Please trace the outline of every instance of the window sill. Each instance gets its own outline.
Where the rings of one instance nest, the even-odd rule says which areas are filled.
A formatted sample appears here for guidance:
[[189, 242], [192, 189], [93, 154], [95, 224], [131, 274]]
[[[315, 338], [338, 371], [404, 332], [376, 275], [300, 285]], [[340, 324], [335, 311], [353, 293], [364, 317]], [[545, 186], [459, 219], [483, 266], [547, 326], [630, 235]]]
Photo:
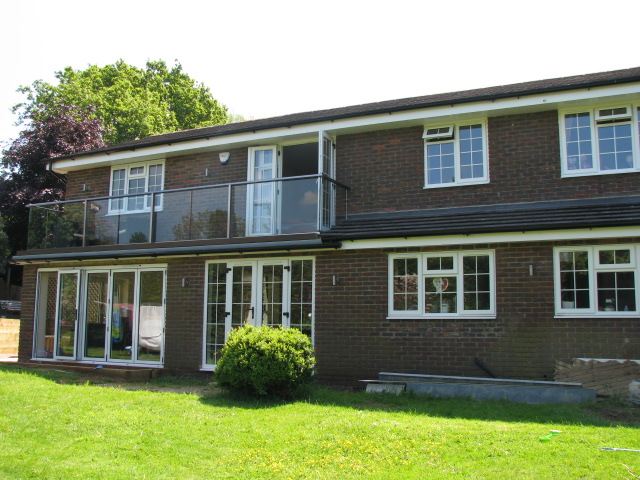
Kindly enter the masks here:
[[428, 315], [430, 316], [415, 314], [417, 315], [395, 315], [387, 316], [386, 320], [394, 321], [413, 320], [427, 321], [434, 320], [496, 320], [496, 314], [488, 315]]
[[599, 171], [593, 170], [578, 172], [573, 173], [569, 171], [565, 171], [561, 173], [561, 178], [575, 178], [595, 176], [610, 175], [618, 175], [623, 174], [636, 173], [640, 172], [640, 168], [629, 168], [631, 169], [613, 170]]
[[621, 319], [640, 319], [640, 313], [636, 312], [627, 313], [625, 312], [603, 312], [601, 313], [586, 313], [582, 314], [578, 313], [556, 313], [554, 316], [555, 319]]
[[164, 364], [160, 362], [138, 362], [116, 361], [92, 360], [85, 359], [81, 360], [78, 360], [72, 357], [44, 358], [32, 357], [30, 361], [45, 362], [60, 362], [90, 365], [101, 365], [105, 367], [116, 366], [138, 367], [143, 368], [164, 368]]
[[488, 178], [486, 178], [471, 181], [457, 182], [443, 184], [431, 185], [424, 185], [423, 188], [424, 190], [433, 189], [445, 188], [456, 187], [460, 187], [476, 185], [481, 185], [490, 183], [490, 181]]

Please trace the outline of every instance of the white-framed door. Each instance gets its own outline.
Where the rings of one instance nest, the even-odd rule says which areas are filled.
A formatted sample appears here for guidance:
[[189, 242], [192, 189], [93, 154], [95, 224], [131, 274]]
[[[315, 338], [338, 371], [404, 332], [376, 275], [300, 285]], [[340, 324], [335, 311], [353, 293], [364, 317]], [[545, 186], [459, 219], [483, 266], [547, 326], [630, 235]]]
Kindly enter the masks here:
[[78, 326], [79, 302], [80, 274], [80, 270], [65, 270], [58, 272], [57, 296], [56, 301], [56, 320], [54, 344], [54, 358], [59, 359], [76, 359], [76, 353]]
[[[247, 185], [247, 208], [246, 223], [247, 235], [253, 236], [264, 235], [274, 235], [278, 232], [279, 212], [279, 204], [278, 199], [279, 193], [278, 182], [263, 182]], [[250, 147], [248, 151], [248, 181], [257, 182], [279, 178], [281, 171], [281, 156], [276, 145], [257, 147]]]
[[288, 327], [290, 318], [288, 301], [289, 295], [288, 293], [290, 268], [288, 260], [261, 260], [257, 262], [257, 282], [255, 286], [257, 291], [256, 299], [257, 311], [255, 322], [256, 326], [284, 327]]
[[[335, 184], [323, 178], [321, 180], [320, 195], [321, 201], [320, 205], [319, 220], [320, 229], [329, 229], [335, 222], [335, 205], [336, 189]], [[319, 134], [319, 148], [318, 169], [319, 173], [335, 180], [336, 173], [335, 146], [335, 137], [321, 131]]]
[[228, 337], [232, 329], [240, 327], [247, 324], [256, 325], [256, 290], [257, 266], [255, 261], [243, 261], [241, 262], [227, 262], [226, 285], [225, 332], [225, 342]]
[[133, 362], [135, 349], [134, 343], [137, 318], [137, 297], [138, 269], [116, 269], [111, 271], [110, 293], [109, 300], [109, 319], [107, 349], [107, 362]]
[[106, 361], [109, 335], [110, 311], [111, 270], [95, 269], [97, 270], [87, 270], [84, 274], [84, 287], [81, 291], [83, 300], [80, 318], [81, 318], [82, 350], [81, 356], [83, 360]]

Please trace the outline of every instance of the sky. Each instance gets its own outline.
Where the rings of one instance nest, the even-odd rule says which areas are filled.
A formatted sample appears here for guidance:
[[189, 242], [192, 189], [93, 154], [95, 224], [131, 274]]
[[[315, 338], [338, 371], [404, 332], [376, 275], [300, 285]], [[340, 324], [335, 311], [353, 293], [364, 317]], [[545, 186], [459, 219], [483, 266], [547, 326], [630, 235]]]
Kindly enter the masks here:
[[255, 1], [136, 0], [82, 1], [62, 0], [3, 0], [0, 5], [0, 51], [3, 64], [0, 74], [0, 146], [19, 134], [10, 108], [22, 99], [15, 88], [38, 79], [55, 82], [55, 72], [69, 66], [80, 69], [92, 64], [105, 65], [120, 59], [141, 67], [150, 59], [179, 60], [188, 74], [210, 87], [213, 95], [233, 112], [248, 119], [383, 100], [638, 66], [640, 61], [633, 20], [640, 12], [640, 2], [621, 0], [613, 2], [542, 0], [530, 1], [419, 1], [387, 0]]

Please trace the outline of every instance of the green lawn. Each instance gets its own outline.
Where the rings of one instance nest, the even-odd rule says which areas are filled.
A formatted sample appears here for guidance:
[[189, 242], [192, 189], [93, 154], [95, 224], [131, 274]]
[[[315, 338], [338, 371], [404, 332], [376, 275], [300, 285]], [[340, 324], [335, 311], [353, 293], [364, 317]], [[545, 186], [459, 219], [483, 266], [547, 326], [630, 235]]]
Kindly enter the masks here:
[[[609, 403], [586, 406], [528, 406], [507, 403], [378, 396], [314, 388], [304, 402], [258, 402], [230, 397], [210, 389], [199, 394], [162, 391], [168, 387], [186, 388], [192, 381], [163, 378], [135, 391], [90, 384], [76, 374], [58, 372], [22, 371], [17, 367], [0, 367], [0, 478], [120, 479], [259, 478], [341, 479], [358, 478], [398, 479], [417, 478], [633, 478], [640, 473], [640, 453], [600, 451], [601, 446], [640, 448], [640, 409]], [[563, 432], [548, 442], [538, 440], [552, 428]]]

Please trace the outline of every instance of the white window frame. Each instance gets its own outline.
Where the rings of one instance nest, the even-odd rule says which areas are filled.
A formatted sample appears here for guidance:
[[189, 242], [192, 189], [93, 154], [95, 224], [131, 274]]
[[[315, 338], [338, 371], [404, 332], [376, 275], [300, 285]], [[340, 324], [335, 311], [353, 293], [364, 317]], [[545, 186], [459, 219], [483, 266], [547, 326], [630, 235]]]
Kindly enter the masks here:
[[[459, 251], [442, 251], [389, 254], [388, 259], [388, 319], [409, 319], [422, 318], [431, 319], [446, 318], [491, 319], [496, 318], [496, 273], [495, 250], [463, 250]], [[463, 257], [476, 255], [489, 255], [490, 305], [490, 310], [464, 310], [464, 286]], [[418, 309], [413, 311], [401, 310], [393, 310], [393, 265], [394, 259], [413, 258], [418, 260]], [[457, 313], [425, 313], [425, 275], [438, 275], [446, 276], [456, 276], [459, 287], [457, 291]], [[454, 260], [453, 269], [426, 272], [427, 258], [453, 256]]]
[[[587, 106], [580, 108], [575, 107], [568, 109], [562, 109], [558, 110], [558, 120], [560, 144], [561, 170], [561, 178], [569, 178], [587, 176], [621, 174], [640, 171], [640, 136], [638, 132], [639, 128], [640, 115], [638, 113], [639, 103], [632, 103], [624, 105], [615, 103], [613, 104], [600, 104], [596, 106]], [[632, 145], [633, 165], [631, 168], [610, 170], [602, 170], [600, 166], [600, 157], [598, 135], [598, 124], [596, 120], [597, 111], [603, 109], [616, 108], [627, 107], [631, 109], [631, 139]], [[593, 162], [592, 168], [588, 169], [579, 169], [569, 170], [567, 163], [568, 159], [567, 148], [567, 142], [565, 128], [565, 116], [572, 114], [579, 114], [582, 113], [590, 113], [591, 147]]]
[[[144, 192], [138, 195], [144, 196], [142, 209], [129, 210], [128, 205], [129, 197], [122, 197], [119, 199], [109, 199], [108, 214], [112, 215], [129, 214], [133, 214], [149, 212], [151, 209], [149, 197], [149, 167], [153, 165], [162, 165], [162, 179], [160, 191], [164, 190], [166, 174], [165, 159], [158, 159], [145, 162], [140, 162], [125, 164], [112, 165], [111, 168], [109, 186], [109, 196], [113, 197], [113, 181], [114, 171], [125, 170], [124, 185], [124, 195], [128, 195], [129, 191], [130, 169], [139, 167], [143, 167], [143, 175], [136, 175], [135, 178], [144, 178], [145, 183]], [[158, 204], [154, 207], [154, 211], [162, 211], [163, 206], [162, 195], [160, 195], [160, 200], [156, 202]], [[113, 208], [113, 204], [121, 199], [122, 208]]]
[[[424, 189], [442, 188], [469, 185], [485, 184], [490, 182], [489, 173], [488, 131], [486, 118], [477, 118], [445, 124], [424, 125], [423, 142], [423, 151]], [[465, 127], [480, 124], [482, 129], [483, 153], [483, 176], [475, 178], [465, 179], [461, 179], [460, 150], [460, 138], [459, 131], [460, 127]], [[453, 141], [454, 153], [454, 170], [455, 178], [454, 182], [438, 184], [428, 184], [427, 146], [433, 144], [449, 143]], [[437, 128], [446, 128], [453, 127], [453, 138], [431, 141], [426, 138], [424, 138], [427, 130]]]
[[[614, 244], [612, 245], [586, 245], [554, 247], [553, 255], [554, 277], [554, 302], [556, 318], [613, 317], [637, 317], [640, 313], [640, 270], [637, 259], [640, 254], [640, 245], [630, 244]], [[589, 294], [590, 304], [588, 308], [563, 308], [561, 299], [560, 254], [564, 252], [574, 252], [577, 251], [586, 251], [588, 255]], [[623, 272], [626, 271], [634, 272], [636, 311], [599, 311], [597, 303], [597, 272]], [[605, 250], [630, 250], [630, 264], [599, 264], [599, 252]]]

